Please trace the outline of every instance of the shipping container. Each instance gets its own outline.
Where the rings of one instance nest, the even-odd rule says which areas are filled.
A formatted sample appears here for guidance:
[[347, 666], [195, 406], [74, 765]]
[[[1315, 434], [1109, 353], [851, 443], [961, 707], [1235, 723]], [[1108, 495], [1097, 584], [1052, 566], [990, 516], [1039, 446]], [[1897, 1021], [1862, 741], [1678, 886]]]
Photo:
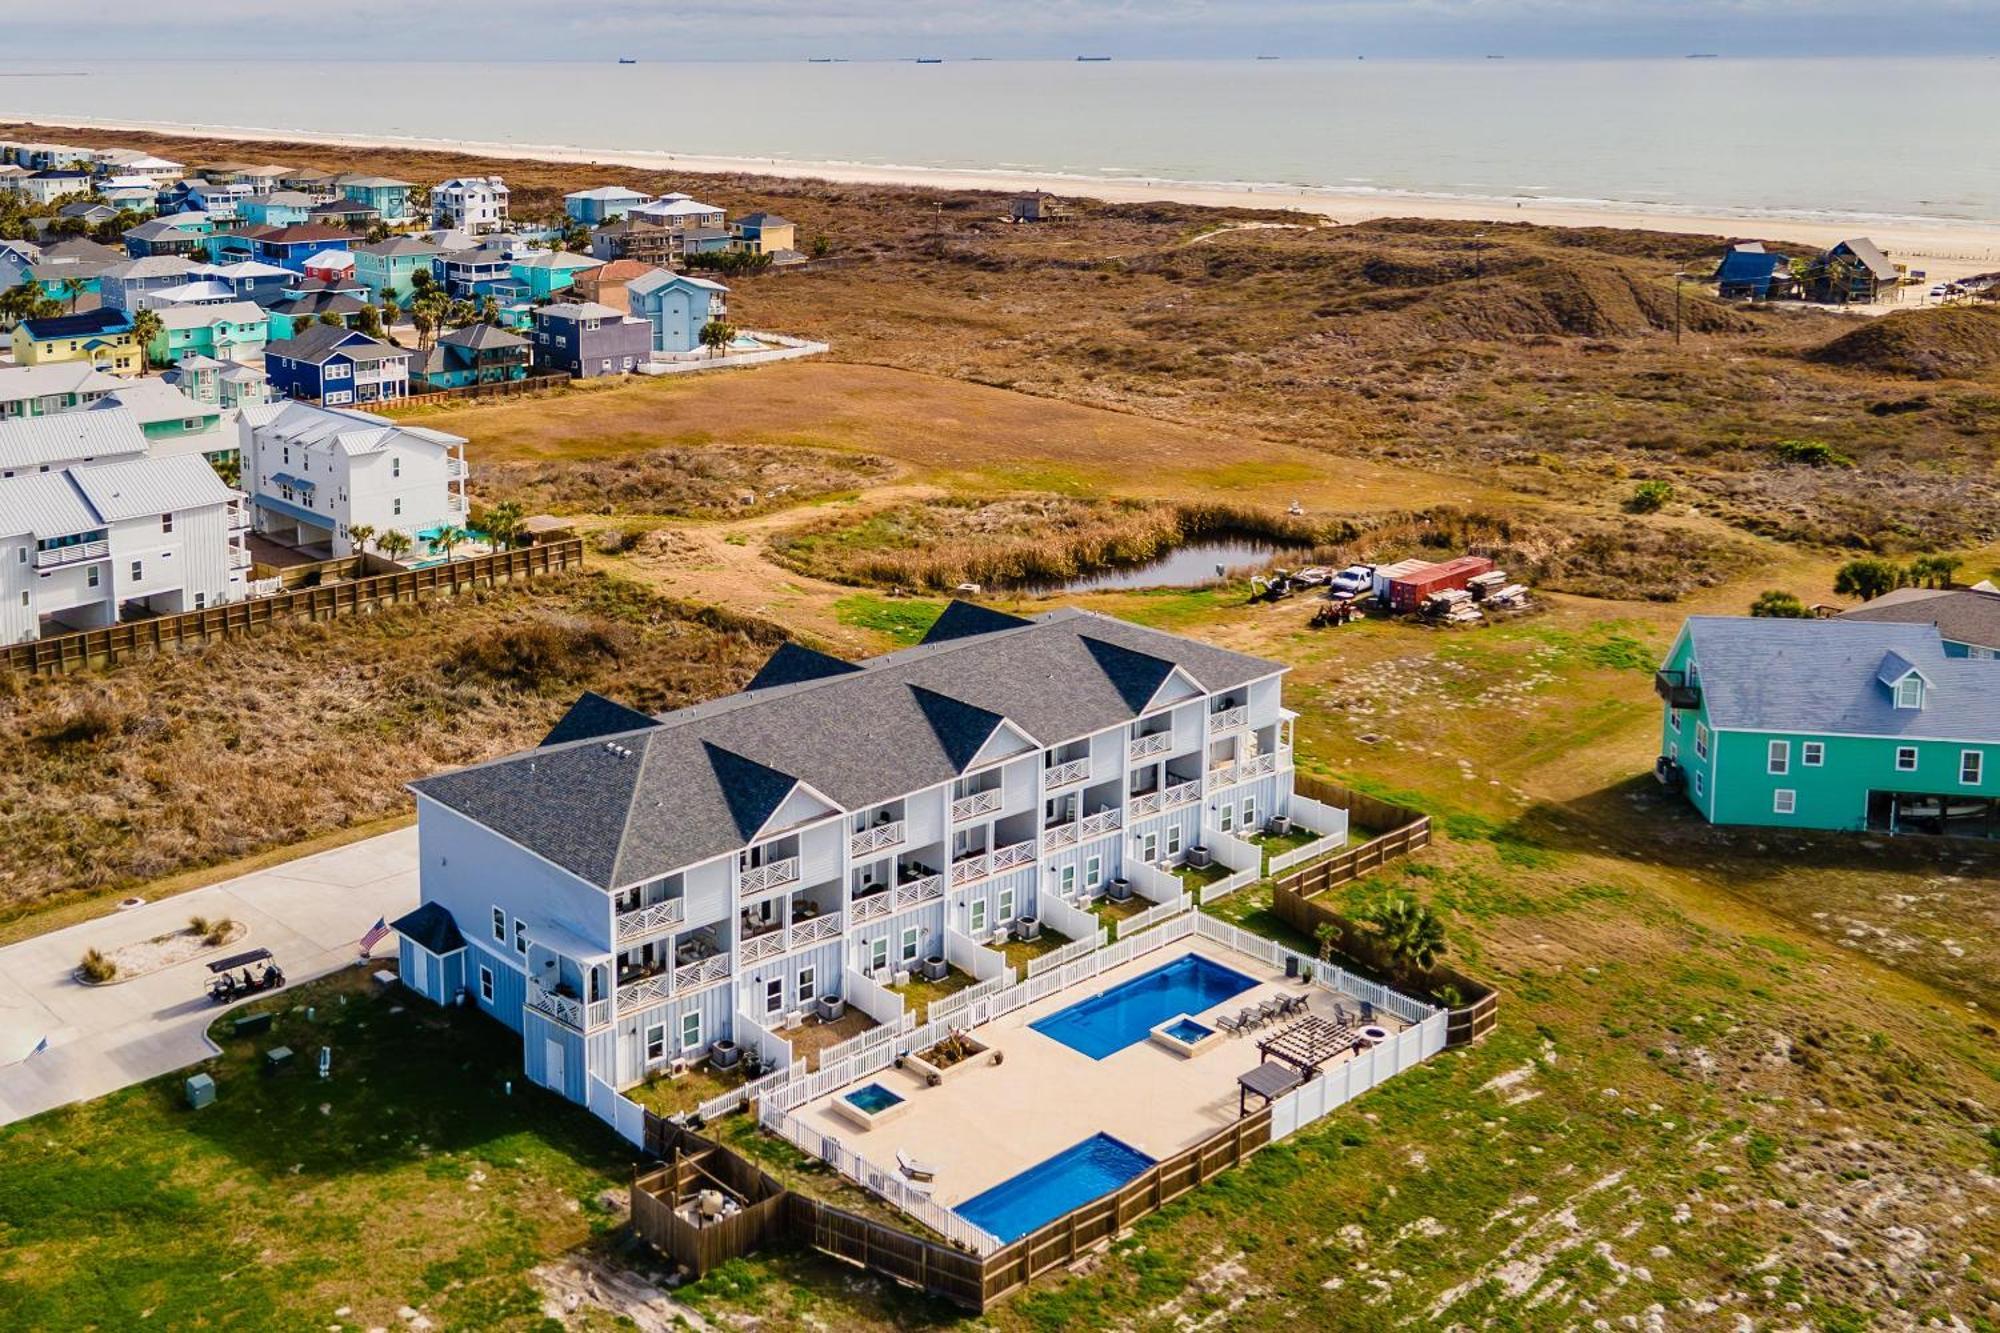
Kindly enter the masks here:
[[1470, 579], [1493, 568], [1493, 560], [1482, 556], [1464, 556], [1452, 560], [1432, 565], [1404, 576], [1393, 578], [1389, 583], [1387, 600], [1391, 609], [1398, 612], [1412, 612], [1419, 608], [1428, 596], [1441, 591], [1464, 588]]
[[1396, 579], [1412, 576], [1418, 572], [1433, 567], [1435, 562], [1418, 559], [1409, 559], [1392, 564], [1375, 567], [1372, 576], [1372, 591], [1378, 602], [1387, 603], [1390, 583]]

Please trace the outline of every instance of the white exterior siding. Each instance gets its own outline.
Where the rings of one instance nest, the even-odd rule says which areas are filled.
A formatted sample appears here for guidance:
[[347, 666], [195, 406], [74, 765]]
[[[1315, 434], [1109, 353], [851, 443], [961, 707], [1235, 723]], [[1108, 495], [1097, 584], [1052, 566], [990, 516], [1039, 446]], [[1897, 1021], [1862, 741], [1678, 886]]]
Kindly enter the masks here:
[[244, 409], [238, 421], [243, 483], [252, 495], [259, 531], [328, 542], [336, 556], [354, 553], [351, 527], [365, 523], [379, 535], [394, 530], [408, 536], [449, 526], [463, 526], [467, 516], [463, 439], [440, 432], [406, 428], [369, 413], [331, 410], [302, 403], [279, 403]]

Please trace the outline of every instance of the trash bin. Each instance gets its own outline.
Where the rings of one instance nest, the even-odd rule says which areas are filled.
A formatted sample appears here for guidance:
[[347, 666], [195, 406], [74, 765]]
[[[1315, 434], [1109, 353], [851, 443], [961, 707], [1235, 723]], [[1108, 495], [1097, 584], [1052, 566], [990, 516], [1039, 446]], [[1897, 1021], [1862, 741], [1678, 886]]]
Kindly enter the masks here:
[[264, 1058], [264, 1072], [268, 1075], [278, 1073], [290, 1067], [293, 1060], [293, 1051], [287, 1046], [279, 1046], [266, 1050]]
[[184, 1093], [187, 1104], [191, 1109], [199, 1109], [211, 1105], [216, 1099], [216, 1086], [212, 1077], [203, 1073], [190, 1076], [184, 1080]]
[[270, 1028], [274, 1017], [272, 1013], [265, 1012], [240, 1017], [234, 1020], [233, 1029], [235, 1036], [242, 1037], [265, 1032]]

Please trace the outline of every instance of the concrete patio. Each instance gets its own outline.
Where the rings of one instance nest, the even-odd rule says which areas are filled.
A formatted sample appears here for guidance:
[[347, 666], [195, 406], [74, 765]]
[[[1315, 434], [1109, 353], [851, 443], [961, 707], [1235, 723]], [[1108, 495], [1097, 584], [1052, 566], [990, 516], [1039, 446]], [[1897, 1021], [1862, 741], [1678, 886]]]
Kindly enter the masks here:
[[[865, 1131], [831, 1109], [839, 1091], [810, 1103], [793, 1113], [804, 1123], [893, 1174], [899, 1149], [937, 1169], [932, 1197], [948, 1206], [964, 1200], [1101, 1131], [1159, 1160], [1206, 1138], [1238, 1119], [1238, 1076], [1260, 1064], [1256, 1041], [1283, 1030], [1291, 1020], [1280, 1020], [1240, 1037], [1225, 1037], [1194, 1057], [1185, 1057], [1145, 1039], [1098, 1061], [1033, 1030], [1028, 1024], [1194, 952], [1259, 981], [1254, 989], [1193, 1016], [1204, 1019], [1306, 988], [1277, 969], [1208, 941], [1189, 939], [1170, 945], [979, 1028], [973, 1035], [1004, 1057], [997, 1067], [985, 1055], [932, 1089], [912, 1073], [890, 1067], [860, 1081], [878, 1083], [909, 1100], [909, 1109], [881, 1127]], [[1336, 1002], [1355, 1014], [1359, 1001], [1313, 986], [1309, 1013], [1332, 1019]], [[1408, 1025], [1379, 1012], [1374, 1019], [1393, 1036]], [[1344, 1054], [1326, 1063], [1328, 1069], [1352, 1057]]]

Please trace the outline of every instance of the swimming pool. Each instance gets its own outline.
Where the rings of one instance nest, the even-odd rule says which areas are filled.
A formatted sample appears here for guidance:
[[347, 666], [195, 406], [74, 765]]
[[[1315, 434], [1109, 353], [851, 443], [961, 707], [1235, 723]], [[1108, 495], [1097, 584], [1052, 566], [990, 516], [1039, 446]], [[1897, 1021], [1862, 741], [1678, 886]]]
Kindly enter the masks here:
[[1153, 1159], [1108, 1134], [1098, 1133], [954, 1207], [955, 1213], [1008, 1243], [1130, 1181], [1155, 1163]]
[[847, 1094], [847, 1099], [859, 1109], [872, 1113], [878, 1113], [902, 1102], [901, 1097], [875, 1082]]
[[863, 1130], [872, 1130], [899, 1116], [908, 1109], [907, 1099], [878, 1082], [872, 1082], [842, 1094], [832, 1104], [832, 1111]]
[[1152, 1028], [1179, 1015], [1197, 1013], [1228, 1000], [1258, 985], [1253, 979], [1198, 954], [1187, 954], [1150, 972], [1030, 1024], [1038, 1032], [1097, 1060], [1146, 1040]]

